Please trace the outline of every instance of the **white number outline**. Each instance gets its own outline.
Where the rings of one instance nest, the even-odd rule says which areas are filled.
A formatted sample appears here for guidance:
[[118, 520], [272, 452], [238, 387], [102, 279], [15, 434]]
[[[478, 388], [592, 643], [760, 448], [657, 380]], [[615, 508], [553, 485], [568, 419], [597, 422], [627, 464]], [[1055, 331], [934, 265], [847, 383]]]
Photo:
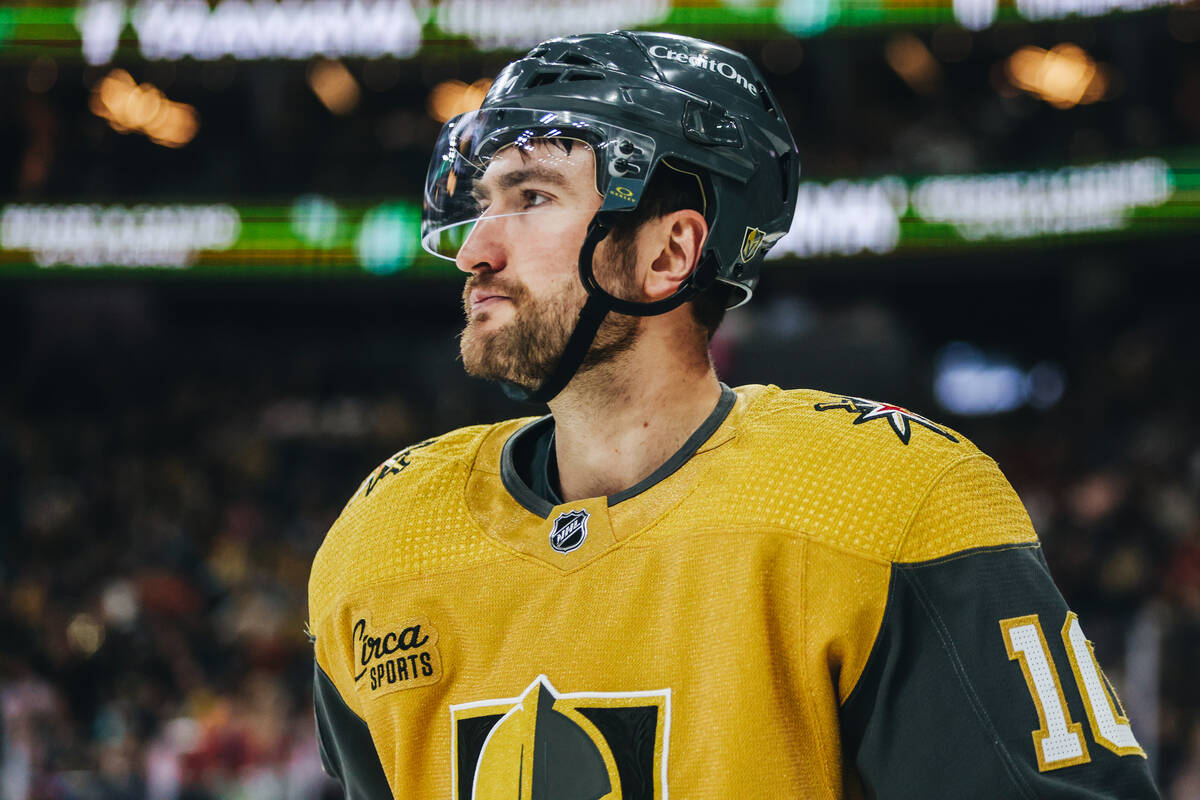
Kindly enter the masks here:
[[1075, 613], [1069, 611], [1061, 633], [1078, 686], [1085, 690], [1081, 693], [1094, 739], [1099, 744], [1119, 756], [1136, 755], [1146, 758], [1146, 754], [1134, 737], [1132, 727], [1114, 688], [1101, 668], [1094, 653], [1093, 643], [1087, 640], [1082, 631]]
[[[1069, 766], [1087, 763], [1091, 760], [1082, 731], [1082, 723], [1072, 721], [1059, 675], [1038, 617], [1034, 614], [1002, 620], [1000, 625], [1009, 659], [1018, 661], [1038, 714], [1040, 727], [1032, 732], [1039, 772], [1044, 772]], [[1016, 637], [1030, 629], [1036, 634], [1037, 643], [1030, 642], [1023, 647]], [[1053, 682], [1054, 692], [1050, 693], [1046, 678]], [[1065, 752], [1060, 756], [1054, 757], [1054, 751]]]
[[[1090, 758], [1080, 723], [1071, 720], [1060, 678], [1037, 614], [1003, 619], [999, 623], [1009, 659], [1018, 661], [1038, 715], [1040, 727], [1032, 732], [1039, 772], [1090, 762]], [[1146, 758], [1146, 753], [1137, 742], [1115, 689], [1098, 664], [1092, 643], [1084, 636], [1075, 612], [1068, 612], [1061, 634], [1075, 680], [1077, 690], [1083, 702], [1094, 741], [1119, 756], [1136, 755]], [[1047, 741], [1052, 749], [1064, 748], [1068, 754], [1055, 758], [1047, 758], [1045, 751]], [[1019, 642], [1015, 637], [1024, 632], [1027, 639], [1031, 638], [1027, 628], [1036, 633], [1037, 642]], [[1078, 741], [1078, 751], [1072, 754], [1071, 737]], [[1054, 693], [1049, 692], [1046, 672], [1053, 681]], [[1043, 676], [1040, 683], [1035, 676], [1034, 668]]]

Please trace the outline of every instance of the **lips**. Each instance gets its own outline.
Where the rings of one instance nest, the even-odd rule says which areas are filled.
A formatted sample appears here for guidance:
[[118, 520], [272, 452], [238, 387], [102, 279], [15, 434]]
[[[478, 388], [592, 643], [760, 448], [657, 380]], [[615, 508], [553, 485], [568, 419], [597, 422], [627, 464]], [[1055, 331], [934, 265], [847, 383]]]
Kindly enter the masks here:
[[470, 292], [468, 298], [468, 312], [472, 315], [487, 309], [502, 302], [510, 300], [507, 296], [491, 291], [479, 289], [475, 289]]

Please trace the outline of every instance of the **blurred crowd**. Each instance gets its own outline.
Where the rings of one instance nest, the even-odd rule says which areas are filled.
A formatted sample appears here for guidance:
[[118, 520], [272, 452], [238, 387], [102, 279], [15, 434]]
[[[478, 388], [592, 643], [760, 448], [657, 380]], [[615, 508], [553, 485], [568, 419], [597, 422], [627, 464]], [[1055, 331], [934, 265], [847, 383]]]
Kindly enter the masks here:
[[[30, 340], [0, 401], [0, 799], [161, 800], [215, 798], [291, 799], [338, 797], [340, 789], [323, 775], [313, 732], [310, 645], [304, 633], [310, 559], [344, 502], [370, 468], [404, 444], [457, 425], [511, 415], [495, 389], [460, 376], [451, 328], [407, 339], [393, 332], [371, 341], [325, 328], [264, 324], [260, 332], [175, 322], [165, 329], [138, 320], [137, 305], [101, 296], [99, 306], [115, 306], [116, 329], [59, 297], [57, 307], [77, 310], [75, 327], [60, 313], [49, 327], [27, 319]], [[1043, 538], [1051, 569], [1125, 700], [1168, 798], [1200, 797], [1200, 691], [1192, 677], [1200, 668], [1200, 428], [1192, 394], [1199, 378], [1182, 317], [1127, 323], [1065, 358], [1069, 390], [1056, 408], [989, 417], [946, 419], [995, 456], [1021, 494]], [[817, 312], [797, 301], [737, 313], [714, 344], [719, 367], [729, 382], [776, 377], [754, 362], [764, 328], [805, 363], [805, 341], [827, 342], [832, 329], [840, 342], [891, 340], [885, 311]], [[897, 386], [901, 400], [938, 418], [919, 393]], [[871, 391], [871, 378], [843, 391]]]
[[250, 404], [231, 388], [177, 384], [166, 389], [166, 402], [113, 415], [48, 412], [4, 427], [3, 461], [14, 479], [0, 585], [0, 625], [5, 646], [0, 658], [0, 705], [3, 727], [0, 798], [319, 798], [327, 795], [314, 737], [310, 693], [311, 649], [304, 635], [306, 583], [310, 558], [363, 466], [324, 445], [319, 436], [289, 435], [285, 428], [304, 412], [285, 399], [260, 397]]

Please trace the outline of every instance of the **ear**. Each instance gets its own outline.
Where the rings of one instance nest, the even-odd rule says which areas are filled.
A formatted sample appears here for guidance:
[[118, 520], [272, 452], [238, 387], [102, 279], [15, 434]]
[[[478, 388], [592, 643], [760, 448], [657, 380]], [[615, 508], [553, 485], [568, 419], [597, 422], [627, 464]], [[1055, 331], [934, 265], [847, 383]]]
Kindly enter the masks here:
[[651, 224], [651, 234], [644, 245], [652, 256], [652, 260], [643, 280], [643, 290], [647, 298], [653, 301], [671, 296], [693, 272], [698, 264], [708, 231], [707, 224], [701, 212], [691, 209], [681, 209], [664, 215]]

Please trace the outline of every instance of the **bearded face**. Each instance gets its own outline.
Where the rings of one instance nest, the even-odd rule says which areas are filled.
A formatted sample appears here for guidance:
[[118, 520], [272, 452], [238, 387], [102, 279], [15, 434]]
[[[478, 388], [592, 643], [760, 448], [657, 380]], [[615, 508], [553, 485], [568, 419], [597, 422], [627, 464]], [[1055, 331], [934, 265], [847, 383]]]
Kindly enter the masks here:
[[[463, 295], [467, 323], [459, 344], [466, 372], [474, 376], [514, 383], [535, 390], [552, 373], [574, 329], [587, 297], [575, 267], [589, 226], [603, 199], [596, 188], [594, 153], [583, 141], [539, 140], [499, 149], [470, 189], [480, 215], [455, 257], [459, 269], [470, 274]], [[595, 249], [593, 267], [598, 281], [612, 294], [635, 299], [636, 243], [632, 238], [610, 236]], [[639, 331], [639, 319], [610, 313], [602, 324], [578, 373], [590, 371], [630, 349]]]
[[[460, 351], [466, 372], [476, 377], [515, 383], [527, 389], [535, 389], [551, 374], [573, 331], [586, 298], [586, 293], [575, 271], [571, 270], [548, 281], [535, 292], [529, 287], [501, 273], [480, 273], [467, 282], [463, 296], [468, 321], [460, 339]], [[612, 361], [632, 348], [639, 331], [639, 318], [610, 313], [601, 325], [577, 374], [582, 374]], [[632, 293], [633, 253], [630, 247], [598, 248], [596, 270], [598, 276], [608, 275], [619, 288], [617, 294], [628, 296]], [[504, 296], [513, 306], [506, 322], [494, 324], [492, 309], [471, 313], [471, 296], [480, 292]], [[611, 257], [601, 262], [601, 252], [608, 252]]]

